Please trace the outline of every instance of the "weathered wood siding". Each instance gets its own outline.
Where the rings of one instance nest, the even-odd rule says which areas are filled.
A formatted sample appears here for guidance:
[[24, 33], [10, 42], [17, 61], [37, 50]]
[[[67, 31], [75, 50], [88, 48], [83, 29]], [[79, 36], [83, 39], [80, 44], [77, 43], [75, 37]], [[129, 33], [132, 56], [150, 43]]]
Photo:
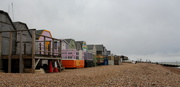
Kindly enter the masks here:
[[[30, 43], [23, 43], [22, 48], [22, 54], [31, 54], [32, 52], [32, 44]], [[28, 42], [32, 41], [32, 38], [30, 34], [30, 31], [23, 31], [22, 34], [22, 41]], [[14, 24], [17, 30], [28, 30], [28, 26], [27, 28], [26, 24], [17, 22], [15, 23]], [[16, 54], [20, 54], [20, 42], [19, 44], [20, 38], [20, 32], [17, 32], [17, 43]]]
[[[13, 24], [12, 23], [12, 22], [9, 16], [6, 12], [0, 11], [0, 31], [5, 31], [16, 30]], [[2, 33], [2, 55], [8, 55], [9, 53], [9, 32], [6, 32]], [[12, 50], [12, 54], [15, 54], [16, 50], [15, 46], [16, 48], [16, 33], [13, 33], [12, 36], [13, 37], [12, 40], [12, 46], [13, 44], [12, 48], [13, 46]]]

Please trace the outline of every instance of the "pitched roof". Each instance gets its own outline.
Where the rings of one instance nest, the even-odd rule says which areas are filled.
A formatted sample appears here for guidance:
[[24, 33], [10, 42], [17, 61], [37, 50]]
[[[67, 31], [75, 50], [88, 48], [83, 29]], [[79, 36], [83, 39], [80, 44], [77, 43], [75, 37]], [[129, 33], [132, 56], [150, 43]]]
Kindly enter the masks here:
[[[77, 41], [75, 42], [77, 50], [82, 50], [82, 44], [79, 42]], [[79, 49], [79, 47], [80, 47], [80, 48]]]
[[16, 28], [13, 23], [8, 13], [4, 11], [0, 10], [0, 13], [6, 15], [10, 21], [11, 24], [14, 29], [15, 31], [16, 29]]
[[96, 45], [96, 50], [99, 51], [103, 51], [104, 46], [102, 45]]
[[95, 45], [87, 45], [88, 49], [89, 50], [93, 50], [93, 46]]
[[[30, 29], [28, 27], [25, 23], [21, 22], [13, 22], [13, 23], [17, 30], [25, 30], [21, 28], [17, 28], [18, 26], [22, 24], [23, 25], [25, 25], [27, 31], [28, 30]], [[28, 31], [31, 37], [32, 37], [31, 33], [32, 32]]]
[[65, 39], [69, 44], [71, 40], [75, 40], [73, 39]]

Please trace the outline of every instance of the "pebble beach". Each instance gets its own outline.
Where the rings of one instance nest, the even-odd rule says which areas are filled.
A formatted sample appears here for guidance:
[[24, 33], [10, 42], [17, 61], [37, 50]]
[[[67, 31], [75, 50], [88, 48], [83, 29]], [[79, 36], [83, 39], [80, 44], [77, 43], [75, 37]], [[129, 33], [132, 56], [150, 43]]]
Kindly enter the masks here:
[[166, 67], [159, 65], [147, 63], [139, 63], [135, 64], [125, 63], [120, 64], [122, 65], [117, 65], [99, 66], [90, 68], [70, 69], [66, 69], [65, 71], [58, 73], [48, 73], [44, 74], [36, 73], [35, 74], [29, 73], [22, 73], [24, 74], [16, 73], [0, 73], [0, 87], [180, 87], [180, 69], [176, 68], [168, 67]]

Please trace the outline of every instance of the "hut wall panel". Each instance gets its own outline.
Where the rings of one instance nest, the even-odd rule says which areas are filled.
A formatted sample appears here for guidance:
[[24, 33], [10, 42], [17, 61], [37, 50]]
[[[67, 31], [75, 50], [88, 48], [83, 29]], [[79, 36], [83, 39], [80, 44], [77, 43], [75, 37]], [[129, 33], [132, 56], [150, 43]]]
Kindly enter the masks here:
[[77, 65], [76, 60], [62, 60], [62, 65], [66, 68], [76, 68], [77, 66], [76, 67], [76, 63]]
[[65, 49], [67, 50], [62, 50], [62, 60], [64, 65], [62, 65], [66, 68], [83, 68], [84, 66], [84, 52], [80, 51], [78, 51], [75, 49]]
[[[31, 52], [32, 46], [32, 44], [31, 43], [23, 43], [22, 47], [23, 46], [22, 48], [23, 54], [27, 54], [31, 54], [32, 50]], [[23, 35], [22, 40], [23, 41], [32, 41], [32, 37], [30, 35], [28, 31], [23, 31], [22, 37]], [[21, 24], [17, 24], [19, 25], [15, 27], [19, 30], [26, 30], [27, 29], [25, 25]], [[16, 54], [20, 54], [20, 43], [17, 43], [17, 47]], [[18, 31], [17, 34], [17, 41], [20, 41], [20, 35]], [[26, 49], [24, 51], [24, 44], [26, 45]], [[25, 52], [26, 52], [27, 53], [25, 53]]]
[[[1, 21], [0, 24], [0, 31], [1, 31], [15, 30], [13, 27], [13, 26], [10, 21], [6, 15], [0, 13], [1, 14], [0, 17], [1, 18], [0, 21]], [[6, 55], [10, 52], [8, 50], [9, 46], [9, 43], [8, 45], [9, 41], [9, 32], [6, 32], [2, 33], [3, 38], [2, 36], [2, 55]], [[13, 42], [12, 40], [13, 44], [12, 42], [13, 47], [12, 50], [12, 54], [15, 54], [16, 48], [16, 35], [17, 34], [13, 33], [12, 38]]]
[[108, 65], [114, 65], [114, 60], [108, 60]]

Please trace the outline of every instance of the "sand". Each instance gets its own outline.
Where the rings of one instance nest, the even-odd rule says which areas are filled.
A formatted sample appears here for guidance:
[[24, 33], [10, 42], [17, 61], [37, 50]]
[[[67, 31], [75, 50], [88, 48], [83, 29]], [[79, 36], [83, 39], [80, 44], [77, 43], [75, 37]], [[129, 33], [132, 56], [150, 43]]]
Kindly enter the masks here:
[[160, 65], [145, 63], [140, 63], [134, 64], [124, 63], [121, 65], [115, 65], [101, 66], [89, 68], [73, 69], [66, 69], [65, 71], [58, 73], [38, 74], [31, 74], [23, 73], [25, 74], [11, 73], [0, 73], [0, 87], [180, 87], [180, 71], [179, 69], [164, 67]]

